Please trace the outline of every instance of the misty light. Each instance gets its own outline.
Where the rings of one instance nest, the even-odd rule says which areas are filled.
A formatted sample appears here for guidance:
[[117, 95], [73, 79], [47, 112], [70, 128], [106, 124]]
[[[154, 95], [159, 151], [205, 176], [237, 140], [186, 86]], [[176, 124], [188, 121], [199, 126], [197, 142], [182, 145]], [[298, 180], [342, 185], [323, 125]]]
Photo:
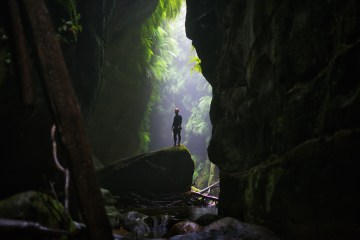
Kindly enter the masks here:
[[[150, 135], [149, 150], [152, 151], [160, 148], [172, 146], [173, 140], [171, 127], [174, 115], [174, 111], [175, 107], [179, 108], [183, 119], [182, 129], [181, 133], [182, 137], [181, 144], [184, 144], [190, 151], [195, 162], [195, 166], [194, 181], [199, 188], [209, 185], [209, 174], [211, 166], [207, 154], [207, 148], [211, 134], [211, 125], [209, 117], [209, 112], [212, 95], [212, 89], [210, 85], [199, 71], [199, 64], [195, 49], [193, 47], [191, 41], [186, 37], [185, 28], [186, 7], [184, 4], [178, 17], [162, 26], [166, 35], [167, 41], [163, 44], [166, 49], [171, 49], [172, 58], [163, 55], [162, 59], [171, 59], [171, 63], [166, 71], [164, 79], [158, 83], [157, 90], [158, 99], [155, 102], [150, 117]], [[169, 44], [173, 44], [174, 48], [169, 48]], [[169, 53], [163, 50], [165, 55]]]

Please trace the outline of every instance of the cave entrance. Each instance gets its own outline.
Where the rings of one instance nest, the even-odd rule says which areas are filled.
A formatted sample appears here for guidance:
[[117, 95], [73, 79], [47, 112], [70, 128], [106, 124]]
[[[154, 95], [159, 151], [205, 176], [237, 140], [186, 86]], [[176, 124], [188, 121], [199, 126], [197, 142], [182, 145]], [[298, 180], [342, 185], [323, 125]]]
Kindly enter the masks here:
[[[200, 61], [190, 40], [186, 37], [185, 30], [186, 6], [183, 2], [179, 15], [175, 19], [164, 22], [159, 33], [162, 37], [159, 48], [156, 52], [159, 58], [166, 61], [168, 68], [164, 69], [161, 81], [156, 81], [154, 101], [150, 115], [149, 150], [156, 150], [173, 144], [171, 126], [173, 120], [174, 108], [178, 107], [183, 118], [181, 143], [185, 145], [189, 150], [195, 163], [195, 169], [193, 180], [196, 188], [203, 189], [218, 181], [218, 175], [216, 166], [209, 161], [207, 153], [207, 147], [210, 140], [212, 127], [210, 122], [209, 115], [210, 104], [212, 99], [212, 89], [210, 84], [206, 80], [201, 73]], [[218, 189], [214, 188], [211, 193], [213, 195], [218, 195]]]

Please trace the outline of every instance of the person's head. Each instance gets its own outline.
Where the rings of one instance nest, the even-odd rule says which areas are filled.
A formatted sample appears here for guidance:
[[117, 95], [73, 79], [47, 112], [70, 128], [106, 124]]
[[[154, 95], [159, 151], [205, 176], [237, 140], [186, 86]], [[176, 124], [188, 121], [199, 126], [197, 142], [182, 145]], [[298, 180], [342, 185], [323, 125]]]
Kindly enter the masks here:
[[175, 114], [178, 114], [179, 112], [179, 108], [175, 108]]

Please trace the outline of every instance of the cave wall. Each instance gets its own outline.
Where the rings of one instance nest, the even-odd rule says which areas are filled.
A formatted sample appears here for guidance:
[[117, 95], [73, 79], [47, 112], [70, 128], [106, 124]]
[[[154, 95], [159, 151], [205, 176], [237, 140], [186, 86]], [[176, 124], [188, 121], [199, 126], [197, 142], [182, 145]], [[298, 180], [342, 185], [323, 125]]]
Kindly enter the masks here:
[[107, 17], [106, 36], [106, 44], [102, 85], [97, 97], [98, 99], [93, 108], [93, 112], [88, 122], [89, 138], [93, 147], [94, 153], [99, 160], [105, 164], [107, 164], [120, 158], [129, 156], [140, 153], [141, 149], [141, 137], [139, 134], [152, 90], [150, 80], [147, 76], [145, 71], [139, 72], [139, 66], [140, 58], [143, 57], [141, 38], [140, 32], [142, 24], [151, 16], [157, 5], [157, 0], [148, 1], [144, 0], [136, 1], [114, 1]]
[[[77, 36], [77, 41], [73, 41], [73, 35], [68, 32], [61, 32], [59, 38], [75, 91], [86, 123], [88, 138], [95, 156], [105, 164], [124, 156], [134, 155], [139, 152], [140, 144], [139, 130], [141, 126], [150, 93], [149, 80], [144, 73], [140, 74], [134, 74], [137, 61], [136, 54], [140, 39], [140, 26], [152, 14], [159, 0], [128, 0], [86, 1], [78, 0], [77, 5], [77, 12], [81, 15], [80, 22], [83, 29]], [[49, 189], [55, 181], [55, 187], [61, 191], [63, 182], [61, 173], [56, 169], [52, 159], [52, 148], [50, 136], [50, 131], [53, 120], [46, 96], [42, 88], [41, 78], [38, 73], [38, 67], [36, 57], [31, 50], [31, 42], [28, 46], [31, 52], [32, 62], [31, 77], [34, 89], [34, 103], [30, 106], [24, 106], [21, 98], [19, 73], [14, 55], [11, 24], [8, 13], [7, 1], [0, 2], [0, 134], [0, 157], [2, 161], [0, 169], [0, 199], [20, 191]], [[56, 30], [69, 19], [67, 9], [58, 2], [49, 0], [46, 4]], [[30, 26], [24, 21], [26, 33], [30, 34]], [[58, 156], [63, 160], [65, 156]]]
[[107, 164], [120, 158], [136, 154], [141, 151], [141, 137], [139, 133], [152, 89], [150, 82], [145, 72], [139, 72], [139, 59], [142, 55], [140, 30], [142, 25], [151, 15], [157, 6], [158, 0], [147, 1], [143, 0], [130, 1], [126, 0], [118, 1], [109, 0], [102, 2], [96, 1], [80, 4], [79, 10], [88, 16], [84, 19], [85, 31], [80, 36], [77, 48], [76, 70], [74, 79], [79, 99], [87, 125], [87, 131], [94, 155], [103, 163]]
[[[106, 20], [109, 13], [108, 1], [103, 1], [91, 0], [83, 1], [79, 0], [77, 4], [77, 10], [80, 15], [79, 23], [80, 23], [84, 31], [79, 32], [77, 41], [69, 51], [66, 51], [67, 46], [63, 47], [65, 54], [69, 52], [66, 56], [67, 64], [72, 76], [73, 86], [76, 92], [79, 103], [85, 120], [87, 120], [91, 115], [93, 107], [96, 102], [102, 83], [103, 77], [105, 50]], [[57, 7], [52, 13], [58, 11]]]
[[201, 62], [203, 74], [213, 88], [213, 98], [210, 115], [213, 126], [212, 138], [208, 150], [210, 160], [220, 168], [221, 188], [219, 210], [221, 214], [233, 216], [243, 220], [269, 226], [285, 239], [355, 239], [360, 236], [359, 230], [360, 222], [356, 217], [360, 210], [359, 206], [360, 194], [356, 183], [360, 181], [358, 170], [360, 155], [360, 86], [359, 82], [360, 44], [360, 3], [354, 0], [345, 2], [337, 0], [321, 1], [288, 1], [274, 0], [265, 2], [258, 0], [187, 0], [186, 34], [193, 42]]

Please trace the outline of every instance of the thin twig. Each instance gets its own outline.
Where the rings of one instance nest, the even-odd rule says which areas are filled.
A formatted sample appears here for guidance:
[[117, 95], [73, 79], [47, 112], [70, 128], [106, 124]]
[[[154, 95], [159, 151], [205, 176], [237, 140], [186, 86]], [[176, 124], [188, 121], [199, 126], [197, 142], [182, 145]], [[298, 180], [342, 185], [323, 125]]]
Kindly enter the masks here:
[[68, 169], [63, 167], [58, 160], [57, 155], [57, 146], [55, 138], [56, 126], [54, 123], [51, 129], [51, 136], [53, 152], [53, 158], [56, 166], [60, 171], [64, 173], [65, 177], [65, 186], [64, 190], [65, 196], [64, 202], [65, 208], [65, 219], [67, 219], [67, 215], [69, 211], [68, 212], [69, 206], [69, 186], [70, 176], [69, 171]]

